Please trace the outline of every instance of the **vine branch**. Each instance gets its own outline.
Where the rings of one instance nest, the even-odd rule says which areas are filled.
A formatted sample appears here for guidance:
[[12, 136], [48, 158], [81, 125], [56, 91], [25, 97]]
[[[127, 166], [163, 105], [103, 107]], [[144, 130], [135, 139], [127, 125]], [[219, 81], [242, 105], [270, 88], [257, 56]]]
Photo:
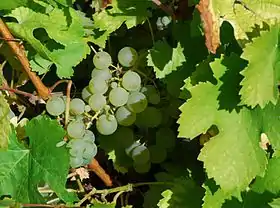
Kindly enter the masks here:
[[44, 99], [45, 100], [49, 98], [50, 92], [48, 88], [48, 87], [45, 86], [41, 80], [36, 74], [37, 73], [32, 72], [30, 66], [29, 62], [26, 56], [24, 51], [21, 49], [20, 44], [16, 41], [11, 41], [9, 40], [14, 40], [14, 37], [13, 36], [6, 25], [0, 17], [0, 35], [1, 33], [3, 39], [7, 40], [7, 43], [21, 64], [23, 69], [27, 74], [30, 79], [34, 85], [40, 97]]
[[160, 0], [152, 0], [152, 2], [165, 12], [169, 15], [173, 17], [174, 19], [174, 14], [173, 10], [169, 7], [163, 4], [162, 3]]
[[93, 170], [98, 177], [103, 181], [106, 186], [111, 187], [113, 185], [112, 181], [110, 177], [100, 165], [98, 161], [94, 158], [90, 163], [88, 166], [89, 169]]

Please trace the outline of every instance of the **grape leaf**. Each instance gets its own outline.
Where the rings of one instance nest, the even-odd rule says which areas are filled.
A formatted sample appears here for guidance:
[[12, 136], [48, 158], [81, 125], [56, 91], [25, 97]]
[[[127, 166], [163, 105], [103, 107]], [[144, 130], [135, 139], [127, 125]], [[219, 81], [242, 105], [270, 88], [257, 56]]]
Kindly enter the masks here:
[[65, 133], [61, 126], [60, 126], [56, 120], [52, 120], [45, 116], [39, 116], [33, 119], [26, 125], [26, 133], [30, 140], [29, 150], [22, 145], [18, 143], [14, 132], [11, 137], [8, 150], [0, 152], [0, 164], [1, 169], [0, 182], [0, 195], [11, 195], [16, 201], [24, 203], [40, 203], [44, 200], [37, 190], [38, 185], [43, 181], [49, 185], [51, 189], [55, 191], [59, 198], [66, 202], [73, 202], [79, 199], [72, 193], [68, 193], [65, 188], [65, 185], [69, 167], [69, 156], [65, 147], [57, 148], [56, 144], [61, 141]]
[[[259, 146], [260, 136], [262, 132], [268, 135], [280, 136], [278, 131], [273, 127], [280, 125], [280, 120], [278, 117], [269, 122], [269, 118], [280, 113], [280, 103], [276, 106], [269, 105], [263, 110], [257, 108], [250, 110], [244, 107], [238, 111], [234, 110], [231, 113], [224, 110], [219, 110], [219, 102], [218, 97], [220, 88], [222, 84], [221, 79], [226, 70], [225, 66], [221, 64], [222, 59], [218, 59], [211, 64], [215, 77], [219, 82], [215, 85], [208, 82], [199, 84], [193, 87], [189, 88], [192, 96], [180, 109], [182, 111], [180, 119], [178, 121], [179, 125], [179, 137], [193, 138], [206, 131], [212, 124], [217, 125], [220, 133], [214, 137], [203, 147], [199, 156], [199, 160], [203, 161], [209, 178], [214, 178], [217, 184], [221, 186], [222, 190], [226, 192], [230, 192], [236, 190], [242, 191], [247, 187], [253, 178], [262, 174], [266, 167], [267, 161], [265, 153]], [[268, 136], [271, 140], [272, 145], [279, 148], [275, 138]]]
[[257, 38], [253, 39], [253, 43], [247, 44], [241, 57], [249, 61], [248, 65], [241, 73], [244, 77], [241, 83], [242, 87], [240, 92], [242, 103], [251, 106], [252, 108], [259, 104], [262, 109], [270, 102], [277, 104], [279, 94], [277, 85], [278, 85], [280, 65], [276, 63], [279, 62], [279, 57], [280, 53], [278, 45], [279, 27], [275, 26], [271, 27], [270, 31], [261, 32], [261, 36]]
[[252, 32], [256, 25], [262, 25], [263, 22], [267, 22], [276, 20], [279, 21], [280, 17], [279, 13], [280, 9], [279, 7], [280, 3], [278, 0], [259, 0], [253, 1], [247, 0], [240, 2], [233, 0], [212, 0], [210, 5], [210, 9], [212, 17], [217, 23], [215, 26], [218, 29], [222, 22], [226, 21], [230, 22], [234, 29], [236, 39], [241, 40], [248, 39], [248, 32]]
[[128, 29], [133, 27], [144, 22], [148, 16], [147, 8], [151, 6], [152, 2], [147, 0], [143, 1], [133, 0], [114, 0], [110, 5], [112, 8], [107, 9], [100, 12], [96, 12], [93, 16], [94, 24], [94, 28], [98, 31], [95, 37], [92, 41], [99, 46], [103, 48], [105, 47], [106, 41], [110, 34], [116, 30], [124, 23], [125, 23]]
[[164, 198], [159, 201], [158, 206], [160, 208], [174, 207], [179, 208], [200, 208], [202, 203], [202, 198], [204, 193], [202, 188], [197, 186], [192, 179], [191, 179], [187, 177], [178, 177], [180, 178], [175, 178], [174, 183], [174, 185], [169, 189], [165, 190], [162, 194]]
[[280, 198], [277, 198], [275, 199], [271, 202], [269, 203], [270, 207], [275, 208], [280, 208]]
[[16, 7], [25, 6], [28, 4], [29, 0], [10, 0], [8, 1], [0, 1], [0, 10], [8, 10], [16, 8]]
[[[68, 78], [73, 75], [73, 71], [72, 67], [76, 66], [90, 51], [87, 43], [88, 39], [83, 37], [84, 33], [84, 29], [81, 23], [81, 18], [74, 9], [69, 8], [69, 14], [71, 18], [71, 23], [68, 27], [68, 21], [62, 9], [54, 8], [50, 13], [46, 14], [38, 13], [28, 8], [18, 7], [9, 14], [8, 16], [16, 18], [19, 23], [11, 22], [7, 23], [12, 32], [17, 36], [30, 43], [39, 55], [43, 58], [54, 63], [57, 69], [57, 75], [61, 78]], [[33, 68], [40, 71], [43, 72], [37, 68]], [[34, 61], [36, 64], [36, 59]]]
[[168, 208], [170, 204], [167, 202], [171, 199], [173, 192], [170, 190], [168, 189], [163, 192], [161, 194], [163, 198], [158, 202], [157, 206], [160, 208]]
[[147, 65], [153, 67], [157, 78], [163, 78], [174, 71], [179, 67], [183, 64], [182, 63], [186, 61], [185, 57], [183, 53], [183, 49], [179, 42], [176, 48], [171, 48], [166, 41], [157, 41], [154, 45], [154, 46], [150, 51], [149, 49], [149, 53], [147, 56]]
[[280, 166], [280, 159], [279, 157], [275, 157], [271, 159], [270, 158], [268, 165], [265, 175], [262, 177], [260, 177], [260, 176], [256, 178], [255, 182], [252, 187], [252, 190], [259, 193], [264, 193], [262, 192], [268, 191], [272, 193], [277, 194], [280, 192], [280, 180], [279, 176]]
[[[4, 97], [4, 96], [0, 91], [0, 127], [1, 125], [0, 132], [0, 149], [6, 149], [8, 146], [8, 141], [11, 131], [10, 121], [9, 117], [10, 109], [8, 104]], [[3, 78], [2, 74], [1, 76], [0, 74], [0, 79]]]

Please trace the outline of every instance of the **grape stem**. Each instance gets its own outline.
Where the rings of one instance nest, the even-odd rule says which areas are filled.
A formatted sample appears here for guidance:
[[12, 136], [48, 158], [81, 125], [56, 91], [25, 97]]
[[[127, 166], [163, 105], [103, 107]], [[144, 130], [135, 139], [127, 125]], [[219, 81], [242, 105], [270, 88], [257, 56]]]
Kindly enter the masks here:
[[94, 158], [93, 158], [89, 165], [88, 164], [88, 168], [91, 170], [94, 170], [95, 174], [103, 181], [106, 186], [111, 187], [113, 185], [112, 181], [110, 177], [100, 165], [98, 161]]
[[15, 40], [15, 39], [2, 19], [0, 17], [0, 33], [2, 36], [2, 38], [9, 41], [6, 41], [8, 45], [16, 56], [20, 63], [21, 63], [23, 71], [26, 73], [34, 85], [40, 97], [41, 97], [45, 100], [49, 99], [50, 93], [49, 88], [45, 86], [41, 80], [36, 74], [37, 73], [32, 72], [31, 69], [29, 62], [23, 49], [20, 44], [16, 41], [10, 41], [11, 40]]
[[69, 118], [70, 104], [71, 96], [70, 98], [72, 84], [72, 80], [69, 80], [67, 86], [66, 97], [66, 101], [65, 116], [65, 127], [66, 129], [68, 124]]
[[8, 91], [14, 93], [22, 95], [26, 97], [32, 98], [32, 99], [36, 100], [40, 99], [38, 97], [30, 93], [15, 89], [11, 88], [7, 86], [2, 86], [1, 88], [0, 86], [0, 90], [4, 91]]
[[68, 80], [60, 80], [58, 81], [49, 88], [50, 92], [54, 92], [52, 91], [59, 85], [63, 83], [67, 83], [70, 81]]
[[152, 26], [149, 20], [149, 18], [145, 18], [147, 19], [147, 21], [151, 35], [152, 40], [153, 44], [154, 46], [155, 44], [155, 42], [153, 30]]
[[126, 185], [117, 187], [109, 189], [97, 190], [94, 188], [87, 194], [76, 204], [74, 205], [79, 206], [81, 206], [86, 200], [90, 199], [93, 195], [98, 194], [103, 194], [103, 198], [104, 197], [109, 194], [116, 193], [121, 193], [115, 195], [114, 200], [114, 202], [116, 202], [115, 200], [117, 200], [118, 196], [123, 193], [125, 192], [129, 192], [133, 191], [133, 188], [150, 185], [162, 185], [166, 186], [167, 185], [172, 186], [175, 184], [172, 182], [145, 182], [143, 183], [128, 184]]
[[94, 47], [90, 45], [90, 47], [95, 54], [98, 52], [94, 49]]

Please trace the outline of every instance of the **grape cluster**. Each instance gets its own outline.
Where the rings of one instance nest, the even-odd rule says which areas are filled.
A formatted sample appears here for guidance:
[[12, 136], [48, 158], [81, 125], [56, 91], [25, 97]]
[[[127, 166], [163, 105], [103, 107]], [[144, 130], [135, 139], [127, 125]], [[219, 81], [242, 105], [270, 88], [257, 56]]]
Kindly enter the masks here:
[[[95, 67], [92, 71], [89, 83], [82, 91], [81, 95], [82, 99], [76, 98], [72, 99], [70, 103], [70, 121], [67, 126], [67, 133], [70, 140], [67, 145], [70, 155], [70, 163], [73, 168], [88, 164], [93, 157], [97, 154], [97, 148], [95, 144], [95, 136], [93, 132], [87, 129], [94, 123], [95, 127], [99, 134], [98, 141], [102, 149], [107, 140], [113, 148], [108, 149], [116, 149], [116, 153], [124, 155], [131, 161], [129, 167], [133, 166], [136, 172], [141, 173], [145, 173], [149, 171], [152, 163], [157, 164], [163, 162], [167, 157], [167, 153], [174, 148], [176, 136], [174, 132], [169, 128], [168, 124], [169, 118], [177, 113], [173, 109], [176, 103], [172, 105], [168, 102], [169, 110], [165, 106], [166, 104], [162, 102], [161, 96], [155, 86], [146, 82], [143, 87], [141, 78], [135, 69], [138, 58], [138, 54], [135, 49], [128, 47], [123, 47], [118, 54], [118, 62], [122, 67], [112, 65], [112, 57], [106, 52], [102, 51], [96, 52], [93, 58], [93, 62]], [[66, 101], [65, 97], [61, 97], [55, 96], [48, 100], [46, 107], [48, 113], [54, 116], [60, 116], [65, 112]], [[140, 130], [140, 134], [143, 129], [148, 130], [146, 129], [153, 128], [155, 133], [155, 141], [147, 141], [140, 139], [136, 129]]]
[[[115, 70], [111, 70], [112, 60], [110, 55], [107, 52], [102, 51], [95, 53], [93, 60], [95, 67], [92, 72], [90, 81], [88, 86], [83, 89], [82, 93], [82, 97], [88, 104], [93, 112], [97, 113], [98, 115], [96, 122], [96, 128], [99, 133], [103, 135], [109, 135], [114, 133], [117, 129], [118, 125], [125, 126], [131, 126], [136, 120], [136, 114], [143, 112], [146, 108], [148, 103], [147, 98], [141, 87], [141, 77], [134, 71], [130, 69], [123, 71], [120, 67]], [[121, 65], [126, 68], [131, 67], [136, 63], [138, 56], [136, 50], [130, 47], [123, 47], [118, 54], [118, 60]]]
[[157, 22], [156, 20], [156, 25], [158, 30], [162, 30], [166, 29], [169, 24], [170, 24], [171, 20], [171, 18], [167, 16], [162, 16], [164, 17], [158, 17]]
[[[71, 167], [75, 168], [87, 164], [94, 158], [97, 153], [97, 147], [95, 143], [95, 134], [91, 131], [86, 129], [86, 126], [83, 120], [83, 116], [82, 115], [86, 112], [87, 106], [84, 101], [78, 98], [75, 98], [70, 101], [70, 110], [71, 120], [67, 126], [67, 133], [70, 140], [67, 145], [69, 149], [70, 157], [70, 163]], [[65, 111], [66, 101], [66, 97], [54, 96], [48, 100], [46, 104], [46, 109], [49, 114], [54, 116], [58, 116], [62, 115]]]

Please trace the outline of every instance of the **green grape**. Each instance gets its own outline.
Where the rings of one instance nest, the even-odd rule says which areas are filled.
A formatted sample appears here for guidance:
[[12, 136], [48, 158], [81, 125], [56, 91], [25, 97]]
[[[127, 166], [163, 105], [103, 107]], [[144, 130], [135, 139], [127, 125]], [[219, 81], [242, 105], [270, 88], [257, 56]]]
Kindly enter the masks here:
[[75, 98], [71, 100], [70, 103], [70, 113], [74, 115], [82, 115], [80, 114], [84, 113], [85, 109], [85, 105], [84, 101], [78, 98]]
[[140, 92], [142, 92], [147, 98], [148, 102], [155, 105], [159, 103], [160, 101], [160, 96], [156, 89], [153, 85], [146, 85], [146, 86], [142, 88]]
[[123, 106], [122, 106], [120, 107], [119, 107], [115, 113], [115, 116], [118, 122], [118, 124], [125, 126], [129, 126], [133, 124], [135, 122], [136, 118], [136, 114], [128, 110], [127, 107]]
[[156, 145], [152, 145], [148, 147], [150, 154], [150, 159], [152, 163], [160, 163], [164, 161], [166, 159], [167, 155], [166, 149], [161, 147], [161, 146]]
[[149, 106], [142, 112], [136, 115], [136, 122], [135, 122], [137, 126], [141, 127], [154, 128], [160, 125], [162, 121], [162, 114], [160, 110], [154, 107]]
[[106, 81], [102, 79], [92, 78], [89, 83], [89, 88], [91, 93], [96, 94], [104, 94], [108, 89], [108, 85]]
[[66, 106], [64, 101], [61, 97], [55, 96], [53, 97], [52, 97], [47, 101], [46, 105], [46, 109], [49, 114], [54, 116], [58, 116], [62, 114], [65, 110], [65, 108]]
[[143, 93], [139, 92], [132, 92], [128, 97], [127, 106], [129, 110], [135, 113], [139, 113], [145, 110], [147, 106], [147, 101], [146, 97]]
[[140, 89], [141, 85], [141, 77], [135, 72], [131, 71], [127, 71], [122, 78], [122, 85], [126, 90], [131, 91], [136, 91]]
[[117, 107], [125, 105], [127, 103], [129, 94], [125, 89], [121, 87], [117, 87], [117, 88], [112, 89], [109, 94], [109, 100], [111, 104]]
[[151, 164], [149, 160], [147, 163], [142, 164], [134, 163], [134, 165], [133, 165], [136, 172], [141, 174], [149, 172], [150, 168], [151, 168]]
[[135, 142], [131, 144], [131, 145], [126, 148], [125, 149], [126, 154], [131, 157], [131, 153], [133, 149], [141, 145], [142, 144], [137, 141], [135, 141]]
[[110, 86], [111, 86], [112, 89], [119, 87], [118, 86], [117, 82], [112, 82]]
[[68, 124], [67, 128], [67, 132], [70, 137], [73, 138], [79, 139], [83, 137], [85, 133], [85, 125], [82, 121], [78, 120], [74, 120], [76, 121], [72, 121]]
[[106, 80], [106, 81], [110, 79], [111, 77], [112, 79], [112, 74], [110, 72], [109, 68], [103, 69], [102, 70], [98, 69], [97, 70], [96, 68], [92, 70], [91, 77], [94, 78]]
[[164, 29], [164, 26], [161, 20], [161, 17], [158, 17], [156, 23], [157, 29], [161, 31], [162, 30]]
[[175, 147], [176, 137], [175, 133], [169, 128], [160, 128], [156, 133], [156, 145], [166, 149], [173, 149]]
[[112, 134], [116, 131], [118, 124], [117, 126], [117, 121], [115, 117], [112, 115], [105, 115], [103, 114], [98, 118], [96, 123], [96, 127], [99, 133], [103, 135], [108, 135]]
[[170, 18], [166, 16], [165, 16], [161, 18], [161, 21], [164, 26], [166, 26], [171, 22], [171, 18]]
[[70, 148], [69, 152], [71, 156], [77, 157], [75, 156], [81, 156], [81, 150], [83, 150], [84, 149], [86, 144], [83, 140], [79, 139], [71, 139], [68, 143], [66, 147]]
[[91, 107], [89, 105], [85, 105], [85, 112], [90, 112], [91, 111]]
[[125, 47], [121, 49], [118, 54], [118, 60], [121, 65], [125, 67], [129, 67], [133, 66], [136, 62], [138, 58], [138, 56], [137, 51], [133, 48], [129, 47]]
[[70, 165], [72, 168], [76, 168], [82, 166], [83, 164], [83, 158], [81, 157], [70, 157]]
[[130, 152], [132, 158], [134, 161], [134, 163], [140, 164], [144, 164], [148, 162], [150, 159], [150, 153], [147, 147], [143, 145], [139, 145], [141, 146], [138, 146], [133, 149], [132, 148], [131, 154]]
[[84, 148], [83, 153], [83, 158], [89, 161], [93, 158], [94, 158], [97, 153], [97, 147], [94, 143], [90, 143]]
[[92, 94], [91, 95], [90, 91], [88, 87], [85, 87], [82, 91], [82, 99], [87, 102], [89, 98]]
[[95, 140], [95, 136], [93, 132], [89, 130], [85, 130], [85, 135], [84, 133], [83, 140], [85, 141], [92, 142], [92, 144]]
[[112, 60], [111, 56], [107, 52], [101, 51], [102, 52], [98, 52], [94, 55], [93, 60], [93, 62], [96, 68], [99, 69], [106, 69], [112, 64]]
[[106, 97], [101, 94], [93, 94], [89, 99], [89, 101], [88, 102], [92, 110], [96, 112], [102, 109], [103, 109], [106, 104]]

